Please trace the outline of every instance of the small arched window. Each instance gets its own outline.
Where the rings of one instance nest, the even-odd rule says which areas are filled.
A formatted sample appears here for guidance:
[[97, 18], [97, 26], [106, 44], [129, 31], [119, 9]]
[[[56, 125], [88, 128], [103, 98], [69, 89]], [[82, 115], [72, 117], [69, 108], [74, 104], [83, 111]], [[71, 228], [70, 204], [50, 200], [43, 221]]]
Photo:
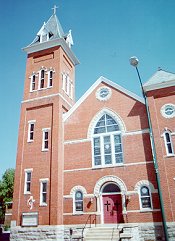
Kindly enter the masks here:
[[171, 132], [169, 131], [165, 131], [164, 134], [164, 140], [166, 151], [167, 156], [170, 156], [174, 154], [173, 147], [173, 145], [171, 136]]
[[150, 190], [147, 186], [143, 185], [145, 186], [141, 186], [140, 189], [140, 206], [142, 210], [151, 209], [152, 209], [152, 202]]
[[51, 69], [48, 74], [48, 87], [52, 87], [53, 85], [53, 71]]
[[32, 75], [31, 78], [31, 80], [30, 91], [34, 91], [36, 87], [36, 75]]
[[75, 193], [74, 208], [75, 212], [83, 212], [83, 193], [79, 190], [75, 192]]
[[44, 80], [45, 76], [45, 72], [42, 68], [41, 72], [40, 81], [40, 89], [43, 89], [44, 87]]
[[107, 114], [104, 114], [98, 121], [95, 126], [93, 136], [93, 157], [94, 161], [93, 165], [96, 167], [97, 166], [115, 165], [123, 163], [123, 154], [122, 141], [121, 132], [118, 124], [114, 118]]

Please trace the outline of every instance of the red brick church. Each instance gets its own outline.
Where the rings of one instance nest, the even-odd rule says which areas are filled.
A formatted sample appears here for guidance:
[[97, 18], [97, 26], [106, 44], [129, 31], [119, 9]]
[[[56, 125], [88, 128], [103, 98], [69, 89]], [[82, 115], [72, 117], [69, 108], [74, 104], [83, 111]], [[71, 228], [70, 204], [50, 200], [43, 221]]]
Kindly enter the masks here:
[[[12, 220], [11, 227], [11, 240], [71, 240], [132, 240], [165, 240], [162, 227], [162, 213], [151, 148], [148, 120], [144, 99], [104, 77], [99, 77], [86, 93], [75, 103], [75, 66], [80, 63], [71, 48], [73, 41], [71, 33], [65, 34], [55, 12], [40, 29], [32, 43], [24, 48], [27, 58], [24, 94], [21, 106], [21, 114], [19, 130]], [[159, 69], [144, 85], [144, 91], [148, 101], [155, 144], [166, 223], [170, 240], [175, 240], [175, 97], [175, 74]]]

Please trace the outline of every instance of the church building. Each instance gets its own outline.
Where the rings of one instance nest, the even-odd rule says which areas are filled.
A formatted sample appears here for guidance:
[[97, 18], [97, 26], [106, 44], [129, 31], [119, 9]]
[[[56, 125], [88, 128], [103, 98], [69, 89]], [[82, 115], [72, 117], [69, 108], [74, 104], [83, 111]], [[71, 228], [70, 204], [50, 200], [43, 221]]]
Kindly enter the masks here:
[[[72, 50], [73, 40], [71, 31], [65, 34], [55, 12], [47, 22], [43, 24], [32, 43], [23, 49], [27, 55], [26, 72], [23, 99], [21, 105], [15, 179], [11, 228], [11, 240], [38, 240], [43, 241], [60, 240], [129, 240], [133, 241], [160, 240], [165, 240], [160, 199], [150, 137], [150, 128], [144, 99], [104, 77], [100, 76], [76, 103], [75, 100], [75, 68], [79, 61]], [[165, 220], [164, 224], [168, 230], [169, 240], [175, 240], [175, 100], [175, 74], [160, 69], [142, 86], [148, 102], [155, 146], [158, 167]]]

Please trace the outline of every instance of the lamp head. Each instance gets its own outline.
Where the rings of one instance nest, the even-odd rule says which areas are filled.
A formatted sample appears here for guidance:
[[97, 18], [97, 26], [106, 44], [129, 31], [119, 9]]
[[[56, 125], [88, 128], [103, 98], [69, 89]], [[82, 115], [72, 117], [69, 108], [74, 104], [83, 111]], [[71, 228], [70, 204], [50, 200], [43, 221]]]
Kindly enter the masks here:
[[130, 58], [130, 64], [135, 67], [137, 67], [137, 66], [139, 62], [138, 58], [135, 56], [134, 56]]

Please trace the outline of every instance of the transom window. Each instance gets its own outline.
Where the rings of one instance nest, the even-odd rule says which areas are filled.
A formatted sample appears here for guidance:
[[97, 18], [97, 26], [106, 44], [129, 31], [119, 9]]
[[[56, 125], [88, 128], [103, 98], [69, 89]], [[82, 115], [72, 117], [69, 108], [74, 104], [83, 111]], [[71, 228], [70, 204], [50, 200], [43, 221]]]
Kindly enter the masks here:
[[105, 185], [102, 190], [103, 193], [112, 193], [121, 192], [120, 188], [115, 184], [114, 183], [110, 183], [106, 185]]
[[141, 209], [152, 209], [152, 205], [150, 191], [148, 187], [146, 186], [142, 186], [140, 189], [140, 201]]
[[93, 148], [94, 166], [98, 166], [115, 165], [123, 163], [123, 154], [122, 147], [121, 132], [118, 124], [110, 115], [106, 114], [104, 114], [99, 120], [96, 125], [94, 129], [93, 144]]

